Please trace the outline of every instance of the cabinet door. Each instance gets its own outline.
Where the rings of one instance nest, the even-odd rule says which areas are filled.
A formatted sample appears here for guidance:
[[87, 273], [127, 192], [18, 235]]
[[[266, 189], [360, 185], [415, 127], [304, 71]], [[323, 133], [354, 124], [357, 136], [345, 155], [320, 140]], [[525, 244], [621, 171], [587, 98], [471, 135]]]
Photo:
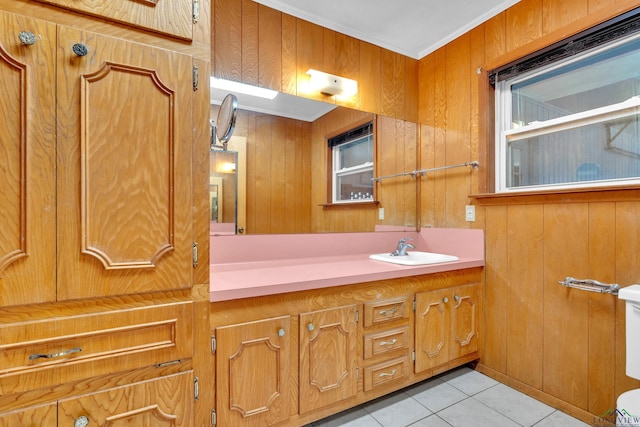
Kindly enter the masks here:
[[[55, 212], [55, 56], [56, 30], [55, 25], [26, 17], [0, 11], [0, 80], [2, 88], [0, 103], [0, 302], [4, 306], [51, 301], [55, 300]], [[23, 38], [33, 36], [33, 44], [22, 44], [19, 35], [22, 31]]]
[[342, 400], [355, 396], [357, 391], [357, 381], [356, 370], [358, 366], [357, 343], [356, 305], [300, 314], [300, 357], [299, 390], [300, 413], [305, 413]]
[[[116, 427], [121, 426], [168, 427], [188, 427], [193, 426], [193, 404], [194, 400], [193, 379], [193, 372], [187, 372], [79, 397], [60, 401], [58, 405], [58, 422], [60, 426], [70, 426], [79, 425]], [[87, 424], [73, 424], [78, 420], [86, 417]]]
[[37, 0], [42, 2], [54, 4], [66, 8], [101, 17], [113, 21], [120, 22], [186, 39], [191, 40], [193, 31], [193, 17], [192, 0], [115, 0], [96, 2], [96, 0]]
[[290, 339], [290, 315], [259, 321], [217, 328], [216, 332], [217, 412], [219, 426], [268, 426], [287, 420], [290, 412], [290, 362], [291, 358]]
[[458, 287], [453, 289], [453, 299], [451, 307], [451, 341], [450, 358], [453, 359], [478, 351], [478, 327], [480, 311], [481, 293], [481, 284], [474, 284]]
[[192, 61], [191, 56], [61, 26], [58, 33], [57, 105], [58, 121], [57, 161], [58, 229], [58, 300], [191, 287], [192, 268], [191, 131]]
[[6, 414], [0, 414], [0, 427], [57, 427], [57, 421], [56, 404], [52, 403], [46, 405], [28, 408]]
[[447, 362], [449, 357], [450, 323], [449, 319], [450, 313], [450, 290], [440, 290], [416, 294], [415, 333], [415, 372], [418, 373], [432, 368]]

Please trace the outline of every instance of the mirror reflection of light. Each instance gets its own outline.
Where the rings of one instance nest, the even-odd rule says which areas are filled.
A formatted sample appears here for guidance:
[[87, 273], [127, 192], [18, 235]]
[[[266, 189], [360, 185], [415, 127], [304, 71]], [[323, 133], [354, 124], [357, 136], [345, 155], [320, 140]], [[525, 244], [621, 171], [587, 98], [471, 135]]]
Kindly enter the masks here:
[[214, 88], [223, 89], [232, 92], [236, 92], [259, 97], [269, 99], [274, 99], [278, 95], [277, 91], [228, 80], [211, 77], [210, 80], [210, 86]]
[[224, 163], [223, 163], [220, 169], [220, 172], [223, 173], [235, 173], [236, 169], [236, 164], [234, 163], [226, 162]]

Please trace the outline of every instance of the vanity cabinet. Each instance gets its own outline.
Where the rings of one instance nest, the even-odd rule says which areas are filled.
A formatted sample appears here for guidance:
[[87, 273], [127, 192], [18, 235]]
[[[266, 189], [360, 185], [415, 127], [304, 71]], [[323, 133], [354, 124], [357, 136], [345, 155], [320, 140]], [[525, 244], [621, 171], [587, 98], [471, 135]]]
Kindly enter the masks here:
[[478, 351], [478, 336], [481, 311], [481, 284], [471, 284], [416, 294], [415, 330], [415, 372], [418, 373], [436, 368], [460, 357], [474, 353]]
[[358, 332], [357, 327], [357, 305], [346, 306], [304, 313], [299, 315], [300, 335], [300, 358], [299, 389], [300, 413], [306, 413], [343, 400], [355, 397], [357, 390], [359, 359], [357, 349]]
[[[218, 427], [254, 426], [300, 426], [382, 396], [478, 358], [479, 337], [483, 288], [480, 267], [465, 270], [339, 286], [328, 288], [216, 302], [210, 304], [211, 331], [215, 339], [216, 377], [216, 419]], [[424, 351], [430, 351], [441, 358], [425, 357]]]
[[287, 420], [290, 414], [292, 385], [290, 384], [291, 338], [291, 316], [282, 316], [274, 318], [217, 328], [215, 332], [216, 341], [217, 399], [217, 417], [223, 421], [220, 425], [235, 426], [262, 426], [273, 425]]

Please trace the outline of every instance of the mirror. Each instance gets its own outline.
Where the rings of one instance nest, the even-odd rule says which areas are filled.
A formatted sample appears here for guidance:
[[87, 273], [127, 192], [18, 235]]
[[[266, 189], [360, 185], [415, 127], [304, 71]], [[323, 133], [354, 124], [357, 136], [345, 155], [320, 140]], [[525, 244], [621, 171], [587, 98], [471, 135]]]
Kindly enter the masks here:
[[[415, 227], [417, 222], [416, 178], [408, 176], [376, 182], [374, 188], [375, 200], [351, 204], [331, 205], [327, 201], [330, 164], [328, 160], [327, 136], [348, 130], [351, 125], [373, 118], [375, 125], [375, 176], [385, 176], [417, 169], [418, 125], [413, 123], [312, 100], [280, 94], [275, 98], [290, 108], [288, 113], [274, 113], [264, 107], [245, 107], [242, 95], [238, 94], [237, 116], [233, 138], [229, 142], [229, 151], [244, 150], [245, 166], [237, 165], [235, 178], [245, 181], [245, 190], [236, 192], [238, 210], [245, 209], [246, 215], [244, 221], [238, 217], [237, 230], [247, 234], [264, 234], [373, 231], [378, 226], [406, 226]], [[223, 183], [221, 196], [224, 200], [220, 218], [227, 219], [227, 210], [235, 203], [229, 202], [227, 186], [233, 185]], [[212, 153], [211, 179], [221, 174], [216, 168], [218, 153]], [[221, 107], [215, 104], [215, 94], [212, 89], [211, 117], [218, 115]], [[231, 147], [235, 138], [243, 138], [240, 149]]]

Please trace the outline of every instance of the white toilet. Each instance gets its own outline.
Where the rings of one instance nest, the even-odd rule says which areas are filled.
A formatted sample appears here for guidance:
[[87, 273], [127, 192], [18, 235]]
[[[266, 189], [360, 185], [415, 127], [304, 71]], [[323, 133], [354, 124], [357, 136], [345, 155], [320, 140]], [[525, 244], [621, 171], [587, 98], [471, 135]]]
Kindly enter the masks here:
[[[626, 374], [630, 377], [640, 380], [640, 285], [633, 285], [620, 289], [618, 294], [619, 298], [626, 301], [625, 307], [626, 315]], [[640, 426], [640, 388], [623, 393], [617, 398], [616, 426], [626, 426], [631, 427]]]

